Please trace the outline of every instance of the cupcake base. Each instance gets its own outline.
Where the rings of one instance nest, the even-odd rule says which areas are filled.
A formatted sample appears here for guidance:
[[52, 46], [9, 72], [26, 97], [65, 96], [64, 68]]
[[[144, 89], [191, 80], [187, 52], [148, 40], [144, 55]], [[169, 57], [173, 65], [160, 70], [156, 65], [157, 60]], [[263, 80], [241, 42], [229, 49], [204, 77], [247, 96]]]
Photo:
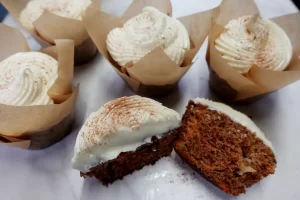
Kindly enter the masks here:
[[35, 150], [44, 149], [60, 141], [70, 133], [71, 133], [71, 131], [74, 119], [74, 112], [65, 117], [60, 123], [47, 130], [42, 132], [32, 133], [32, 134], [28, 136], [24, 136], [20, 139], [28, 140], [32, 141], [30, 143], [29, 149], [31, 150]]
[[138, 89], [136, 93], [141, 96], [150, 97], [161, 97], [169, 95], [171, 93], [177, 89], [178, 85], [177, 82], [176, 84], [160, 86], [155, 86], [145, 85], [141, 84]]
[[217, 73], [209, 66], [209, 86], [214, 93], [223, 101], [230, 104], [234, 103], [237, 104], [243, 104], [252, 103], [261, 99], [266, 96], [271, 92], [258, 95], [251, 97], [245, 99], [237, 100], [238, 95], [238, 91], [237, 91], [230, 86], [227, 81], [219, 77]]
[[74, 58], [74, 64], [77, 66], [82, 65], [88, 62], [93, 59], [96, 55], [98, 50], [97, 49], [97, 48], [91, 39], [88, 39], [81, 44], [75, 47]]
[[238, 92], [231, 87], [225, 80], [220, 78], [210, 66], [209, 67], [209, 85], [212, 91], [225, 102], [233, 102], [236, 97], [237, 97], [238, 93]]
[[108, 161], [100, 164], [98, 166], [91, 168], [89, 172], [85, 173], [80, 173], [81, 176], [85, 178], [88, 177], [96, 177], [103, 185], [107, 186], [115, 181], [120, 179], [122, 180], [124, 176], [128, 175], [134, 172], [134, 171], [142, 169], [145, 165], [152, 165], [161, 158], [165, 157], [170, 155], [173, 149], [173, 145], [176, 139], [178, 133], [178, 129], [174, 129], [176, 130], [169, 131], [169, 133], [159, 139], [155, 136], [152, 136], [151, 143], [147, 143], [137, 148], [136, 151], [124, 152], [120, 153], [117, 158]]

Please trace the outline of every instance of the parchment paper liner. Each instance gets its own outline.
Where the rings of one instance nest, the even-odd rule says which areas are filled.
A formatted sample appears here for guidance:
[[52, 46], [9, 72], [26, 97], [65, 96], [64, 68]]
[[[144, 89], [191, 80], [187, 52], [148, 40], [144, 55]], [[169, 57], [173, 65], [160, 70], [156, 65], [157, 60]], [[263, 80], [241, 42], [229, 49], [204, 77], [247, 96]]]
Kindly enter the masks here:
[[293, 46], [293, 55], [291, 63], [285, 71], [278, 72], [270, 71], [254, 66], [247, 75], [248, 78], [238, 73], [228, 65], [225, 60], [223, 60], [220, 54], [216, 49], [214, 45], [214, 42], [224, 30], [224, 26], [231, 20], [246, 15], [254, 15], [258, 10], [253, 0], [224, 0], [220, 6], [220, 14], [209, 35], [209, 46], [207, 52], [206, 59], [209, 67], [210, 75], [210, 85], [213, 91], [225, 101], [230, 102], [242, 101], [243, 102], [248, 102], [259, 99], [261, 97], [269, 93], [282, 88], [300, 79], [300, 42], [299, 38], [300, 32], [300, 28], [299, 24], [300, 18], [300, 13], [296, 13], [278, 17], [271, 20], [278, 24], [288, 35]]
[[148, 6], [152, 6], [167, 14], [171, 15], [172, 11], [171, 1], [167, 0], [134, 0], [133, 2], [121, 17], [114, 16], [99, 10], [97, 6], [92, 5], [87, 9], [83, 18], [87, 31], [101, 53], [112, 65], [115, 70], [130, 87], [134, 92], [144, 96], [160, 96], [165, 95], [174, 89], [179, 81], [190, 68], [192, 64], [192, 61], [208, 34], [212, 24], [212, 22], [217, 16], [219, 11], [218, 7], [207, 11], [179, 18], [188, 30], [191, 41], [194, 48], [186, 52], [185, 58], [182, 67], [176, 64], [166, 55], [162, 49], [157, 48], [144, 57], [137, 63], [132, 66], [127, 68], [127, 73], [121, 71], [121, 67], [115, 62], [113, 60], [109, 54], [106, 47], [106, 39], [108, 34], [113, 28], [120, 27], [129, 19], [141, 12], [144, 7]]
[[[85, 63], [89, 61], [96, 55], [97, 49], [92, 41], [89, 36], [82, 21], [63, 17], [53, 14], [47, 11], [45, 11], [43, 15], [34, 22], [34, 26], [37, 32], [29, 30], [23, 25], [24, 29], [28, 31], [41, 45], [45, 47], [50, 46], [55, 44], [54, 39], [71, 39], [75, 41], [75, 64], [80, 65]], [[1, 2], [6, 8], [13, 17], [22, 25], [19, 19], [20, 14], [30, 0], [1, 0]], [[98, 7], [100, 7], [100, 0], [93, 0]]]
[[[66, 39], [64, 40], [55, 40], [56, 45], [42, 50], [42, 52], [47, 54], [57, 59], [59, 63], [58, 74], [58, 78], [48, 92], [49, 96], [58, 104], [38, 106], [11, 106], [0, 104], [0, 143], [3, 144], [28, 149], [38, 149], [45, 148], [61, 140], [64, 136], [68, 134], [71, 127], [74, 115], [75, 106], [78, 89], [78, 85], [74, 91], [72, 91], [73, 71], [74, 41]], [[0, 30], [1, 34], [0, 43], [1, 47], [0, 52], [0, 61], [11, 55], [16, 53], [29, 51], [29, 49], [25, 39], [19, 31], [3, 24], [0, 24]]]

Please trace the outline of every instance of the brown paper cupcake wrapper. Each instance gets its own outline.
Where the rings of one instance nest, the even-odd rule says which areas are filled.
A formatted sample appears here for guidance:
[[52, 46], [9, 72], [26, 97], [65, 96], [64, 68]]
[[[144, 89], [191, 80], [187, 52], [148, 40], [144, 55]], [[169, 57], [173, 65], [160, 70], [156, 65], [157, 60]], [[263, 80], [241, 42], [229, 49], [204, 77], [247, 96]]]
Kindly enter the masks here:
[[[54, 45], [56, 39], [70, 39], [74, 40], [75, 44], [75, 53], [74, 60], [76, 65], [80, 65], [85, 63], [89, 61], [96, 55], [97, 49], [95, 45], [90, 38], [88, 34], [82, 21], [63, 17], [53, 14], [47, 11], [34, 22], [35, 31], [29, 30], [23, 25], [24, 29], [28, 31], [41, 45], [45, 47]], [[19, 19], [20, 14], [30, 0], [1, 0], [1, 2], [6, 8], [13, 17], [22, 25]], [[93, 0], [96, 6], [100, 7], [100, 0]]]
[[86, 11], [85, 15], [83, 18], [87, 31], [101, 53], [111, 64], [115, 70], [130, 87], [135, 93], [146, 96], [160, 96], [165, 95], [173, 90], [184, 75], [190, 68], [192, 64], [192, 61], [208, 34], [214, 20], [217, 16], [219, 11], [218, 7], [207, 11], [179, 18], [180, 21], [184, 24], [188, 31], [193, 48], [186, 52], [185, 58], [182, 66], [175, 64], [164, 52], [161, 48], [157, 48], [145, 56], [137, 63], [130, 67], [126, 68], [127, 71], [123, 71], [119, 65], [112, 59], [107, 50], [106, 43], [106, 39], [109, 32], [114, 28], [122, 26], [127, 20], [141, 12], [144, 7], [148, 6], [152, 6], [169, 15], [173, 14], [170, 0], [134, 0], [133, 2], [121, 17], [114, 16], [99, 10], [98, 7], [92, 4]]
[[280, 89], [300, 79], [300, 39], [299, 41], [300, 28], [299, 24], [300, 18], [300, 13], [297, 13], [286, 15], [271, 19], [276, 23], [286, 32], [290, 39], [293, 47], [293, 55], [292, 60], [288, 67], [285, 71], [271, 71], [255, 66], [250, 70], [248, 74], [244, 76], [238, 73], [227, 64], [215, 47], [214, 42], [224, 30], [224, 26], [231, 20], [246, 15], [252, 15], [259, 11], [258, 10], [253, 0], [226, 0], [221, 3], [220, 8], [220, 14], [209, 35], [209, 44], [206, 57], [210, 73], [210, 86], [217, 95], [225, 101], [230, 102], [238, 102], [236, 101], [250, 102], [258, 99], [270, 93]]
[[[53, 100], [57, 104], [36, 106], [12, 106], [0, 104], [0, 143], [3, 144], [23, 148], [38, 149], [47, 147], [63, 138], [69, 131], [72, 124], [78, 90], [78, 85], [74, 91], [72, 91], [74, 57], [74, 41], [64, 39], [66, 40], [55, 40], [56, 46], [54, 46], [41, 50], [42, 52], [47, 54], [58, 60], [58, 78], [48, 92], [48, 94]], [[19, 31], [3, 24], [0, 24], [1, 39], [0, 44], [3, 48], [0, 49], [0, 62], [7, 57], [16, 53], [29, 51], [28, 46], [25, 39]]]
[[[70, 114], [69, 114], [60, 122], [49, 129], [44, 131], [38, 132], [32, 132], [31, 134], [15, 138], [11, 137], [3, 136], [0, 135], [0, 144], [16, 147], [26, 149], [34, 150], [43, 149], [48, 147], [60, 141], [71, 132], [72, 124], [73, 124], [75, 108]], [[76, 95], [73, 96], [76, 98], [77, 92], [76, 90]]]

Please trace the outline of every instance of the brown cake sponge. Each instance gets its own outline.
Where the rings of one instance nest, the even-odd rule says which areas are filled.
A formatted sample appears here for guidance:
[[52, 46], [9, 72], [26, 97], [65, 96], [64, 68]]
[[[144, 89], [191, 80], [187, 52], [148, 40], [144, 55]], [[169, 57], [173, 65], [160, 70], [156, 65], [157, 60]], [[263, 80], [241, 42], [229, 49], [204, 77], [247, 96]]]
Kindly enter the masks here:
[[270, 147], [266, 144], [252, 132], [244, 126], [234, 121], [226, 114], [209, 108], [207, 105], [196, 103], [190, 100], [182, 120], [182, 126], [179, 138], [175, 143], [175, 150], [180, 157], [189, 164], [192, 168], [209, 181], [227, 193], [236, 196], [245, 192], [245, 188], [249, 187], [258, 182], [264, 177], [274, 173], [276, 165], [276, 160], [273, 152]]
[[170, 131], [160, 138], [154, 136], [151, 138], [151, 142], [144, 144], [139, 147], [134, 151], [124, 152], [120, 153], [117, 158], [108, 161], [100, 164], [95, 167], [91, 168], [89, 172], [85, 173], [81, 172], [81, 176], [85, 178], [88, 177], [96, 177], [100, 181], [101, 181], [103, 185], [107, 186], [129, 174], [133, 173], [134, 171], [142, 169], [145, 165], [152, 165], [156, 163], [160, 158], [165, 157], [170, 155], [174, 147], [174, 142], [179, 132], [179, 128]]

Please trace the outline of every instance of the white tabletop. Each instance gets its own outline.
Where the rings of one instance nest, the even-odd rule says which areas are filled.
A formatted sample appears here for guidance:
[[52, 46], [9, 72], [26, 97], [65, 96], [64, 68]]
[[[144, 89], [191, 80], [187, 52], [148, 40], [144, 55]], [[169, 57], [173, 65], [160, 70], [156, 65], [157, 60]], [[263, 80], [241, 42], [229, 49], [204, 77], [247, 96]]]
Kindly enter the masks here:
[[[59, 143], [47, 149], [39, 151], [30, 151], [13, 148], [2, 145], [0, 147], [0, 200], [7, 200], [82, 200], [103, 199], [107, 200], [116, 199], [128, 200], [177, 199], [205, 199], [209, 200], [226, 199], [235, 199], [235, 198], [225, 194], [192, 171], [187, 165], [183, 164], [175, 154], [168, 158], [161, 159], [156, 165], [146, 167], [134, 173], [106, 188], [93, 179], [85, 180], [79, 177], [79, 172], [71, 169], [71, 160], [75, 141], [78, 130], [89, 114], [108, 101], [121, 96], [133, 94], [104, 58], [99, 53], [96, 58], [85, 66], [75, 69], [75, 83], [81, 83], [77, 106], [77, 117], [74, 130], [69, 136]], [[300, 98], [300, 81], [266, 97], [258, 102], [248, 105], [235, 107], [251, 116], [272, 142], [274, 146], [278, 164], [275, 175], [270, 176], [247, 190], [247, 194], [239, 196], [237, 199], [259, 200], [266, 199], [277, 200], [300, 200], [300, 189], [299, 185], [300, 175], [300, 126], [299, 119], [300, 104], [297, 99]], [[200, 52], [200, 57], [191, 69], [180, 82], [178, 91], [158, 100], [183, 114], [187, 100], [198, 96], [216, 99], [208, 87], [208, 72], [206, 63], [204, 59], [204, 47]], [[221, 0], [172, 0], [174, 15], [177, 17], [208, 9], [218, 5]], [[273, 17], [295, 12], [298, 10], [289, 0], [255, 0], [264, 17]], [[131, 0], [102, 0], [102, 6], [105, 11], [115, 14], [120, 15], [129, 4]], [[40, 48], [29, 35], [25, 33], [32, 49]], [[9, 15], [5, 20], [6, 24], [20, 28]]]

